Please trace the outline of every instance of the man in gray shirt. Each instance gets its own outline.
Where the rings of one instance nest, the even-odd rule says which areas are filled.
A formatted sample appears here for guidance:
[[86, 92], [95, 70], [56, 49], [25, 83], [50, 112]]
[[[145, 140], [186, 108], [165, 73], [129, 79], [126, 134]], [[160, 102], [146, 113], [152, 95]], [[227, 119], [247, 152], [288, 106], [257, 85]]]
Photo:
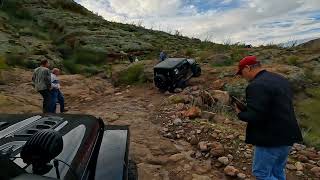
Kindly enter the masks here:
[[33, 74], [32, 81], [36, 90], [37, 91], [42, 95], [43, 99], [43, 113], [49, 113], [50, 111], [50, 99], [51, 81], [51, 74], [49, 68], [48, 70], [49, 64], [48, 60], [42, 60], [41, 63], [40, 67], [39, 67], [35, 69]]

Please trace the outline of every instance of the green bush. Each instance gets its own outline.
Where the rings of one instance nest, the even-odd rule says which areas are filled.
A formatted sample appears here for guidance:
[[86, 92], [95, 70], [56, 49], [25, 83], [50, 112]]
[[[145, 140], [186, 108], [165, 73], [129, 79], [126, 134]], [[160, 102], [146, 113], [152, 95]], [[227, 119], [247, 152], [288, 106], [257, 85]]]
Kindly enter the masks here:
[[9, 54], [5, 56], [6, 64], [8, 64], [10, 66], [20, 66], [24, 67], [26, 63], [25, 61], [26, 57], [26, 55], [14, 54]]
[[191, 48], [188, 48], [185, 53], [186, 56], [191, 57], [195, 54], [195, 50]]
[[127, 69], [121, 72], [120, 72], [117, 84], [126, 84], [124, 85], [140, 84], [146, 82], [146, 78], [144, 72], [144, 65], [142, 64], [133, 64]]
[[96, 66], [83, 66], [82, 70], [81, 71], [82, 73], [90, 76], [95, 75], [96, 75], [101, 72], [102, 72], [102, 70]]
[[311, 88], [306, 90], [307, 94], [311, 97], [298, 102], [297, 103], [297, 109], [298, 115], [303, 114], [304, 115], [300, 115], [301, 120], [300, 124], [304, 130], [304, 142], [308, 144], [320, 148], [320, 130], [319, 132], [320, 124], [320, 120], [319, 122], [320, 116], [320, 110], [319, 112], [320, 106], [320, 88]]
[[38, 67], [39, 67], [40, 63], [39, 61], [35, 60], [27, 60], [24, 64], [25, 67], [29, 69], [34, 69]]
[[73, 49], [69, 46], [65, 44], [61, 44], [57, 46], [57, 50], [61, 53], [63, 58], [65, 58], [70, 57], [73, 53]]
[[74, 74], [80, 74], [82, 73], [81, 66], [82, 65], [77, 64], [72, 60], [64, 60], [63, 63], [64, 67], [69, 73]]
[[299, 57], [295, 56], [291, 56], [287, 59], [287, 63], [290, 65], [291, 65], [295, 66], [298, 65]]
[[101, 65], [106, 63], [106, 59], [107, 55], [106, 52], [98, 51], [83, 49], [77, 49], [72, 56], [72, 60], [73, 58], [77, 64], [88, 65]]
[[0, 56], [0, 69], [6, 69], [8, 67], [4, 57]]

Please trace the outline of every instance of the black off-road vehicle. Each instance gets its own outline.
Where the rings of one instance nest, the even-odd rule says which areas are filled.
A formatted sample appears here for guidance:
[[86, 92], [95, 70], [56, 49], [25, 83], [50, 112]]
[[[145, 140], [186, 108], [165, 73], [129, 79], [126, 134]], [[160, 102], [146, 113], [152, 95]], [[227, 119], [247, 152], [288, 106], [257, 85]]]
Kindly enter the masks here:
[[137, 179], [137, 175], [136, 166], [128, 161], [129, 138], [129, 130], [127, 126], [117, 126], [105, 125], [102, 120], [91, 116], [81, 115], [11, 115], [0, 114], [0, 180], [10, 179], [19, 180], [47, 180], [54, 179], [77, 180], [125, 180]]
[[154, 80], [155, 86], [161, 90], [161, 91], [165, 91], [174, 92], [175, 88], [183, 88], [186, 86], [186, 82], [191, 78], [193, 77], [197, 77], [201, 75], [201, 68], [199, 64], [193, 59], [179, 58], [169, 58], [161, 62], [154, 67]]

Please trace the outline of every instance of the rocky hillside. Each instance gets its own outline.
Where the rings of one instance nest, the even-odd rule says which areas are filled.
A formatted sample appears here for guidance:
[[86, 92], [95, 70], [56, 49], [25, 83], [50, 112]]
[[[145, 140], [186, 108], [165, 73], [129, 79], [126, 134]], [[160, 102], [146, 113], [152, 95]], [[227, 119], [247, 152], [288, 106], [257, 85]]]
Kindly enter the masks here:
[[[4, 2], [0, 12], [0, 38], [1, 42], [0, 49], [0, 55], [7, 57], [8, 63], [15, 65], [24, 65], [28, 67], [34, 67], [38, 60], [45, 57], [51, 60], [55, 64], [60, 66], [64, 64], [71, 72], [77, 72], [79, 69], [95, 65], [101, 67], [107, 63], [122, 59], [127, 53], [142, 58], [156, 57], [161, 49], [168, 49], [173, 54], [185, 53], [186, 49], [198, 49], [206, 47], [212, 47], [223, 48], [224, 46], [211, 43], [202, 43], [197, 39], [190, 39], [182, 36], [178, 33], [174, 35], [158, 31], [154, 31], [131, 25], [109, 22], [89, 11], [71, 0], [12, 0]], [[64, 62], [61, 59], [70, 60]], [[72, 67], [75, 63], [77, 67]]]
[[[131, 124], [133, 129], [133, 154], [139, 162], [144, 179], [193, 179], [223, 179], [223, 171], [227, 165], [232, 166], [226, 170], [226, 174], [250, 177], [250, 161], [252, 148], [243, 144], [244, 124], [238, 123], [235, 117], [234, 111], [228, 101], [229, 94], [244, 98], [244, 92], [247, 82], [237, 77], [231, 77], [237, 61], [247, 54], [256, 55], [268, 70], [281, 74], [289, 79], [295, 92], [296, 113], [303, 131], [305, 145], [297, 145], [292, 153], [288, 168], [294, 179], [303, 179], [319, 177], [320, 121], [320, 52], [319, 39], [311, 41], [295, 47], [285, 48], [274, 45], [246, 48], [243, 44], [227, 45], [215, 44], [181, 36], [178, 32], [174, 35], [158, 31], [154, 31], [132, 25], [109, 22], [89, 11], [71, 0], [6, 0], [0, 8], [0, 112], [20, 113], [39, 112], [40, 98], [34, 91], [29, 83], [32, 68], [38, 66], [39, 60], [45, 58], [50, 60], [52, 66], [63, 68], [67, 74], [88, 74], [89, 78], [79, 75], [66, 75], [62, 77], [64, 90], [69, 105], [74, 113], [86, 113], [104, 117], [104, 119], [120, 123]], [[196, 58], [203, 68], [203, 76], [190, 82], [191, 86], [184, 90], [177, 90], [177, 94], [161, 94], [153, 88], [153, 66], [157, 63], [156, 59], [161, 48], [166, 50], [170, 56], [186, 56]], [[141, 61], [137, 63], [129, 64], [127, 55], [137, 56]], [[151, 133], [146, 141], [145, 132]], [[162, 145], [155, 143], [161, 140]]]

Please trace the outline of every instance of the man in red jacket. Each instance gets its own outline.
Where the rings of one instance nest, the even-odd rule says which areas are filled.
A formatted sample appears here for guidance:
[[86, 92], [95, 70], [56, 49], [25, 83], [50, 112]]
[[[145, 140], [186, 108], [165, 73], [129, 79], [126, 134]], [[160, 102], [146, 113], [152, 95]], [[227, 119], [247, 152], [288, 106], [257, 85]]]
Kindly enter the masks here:
[[272, 73], [265, 70], [255, 56], [248, 56], [241, 60], [239, 63], [237, 74], [249, 81], [249, 85], [246, 89], [246, 101], [247, 105], [245, 109], [241, 111], [237, 107], [238, 118], [247, 123], [246, 134], [246, 143], [254, 145], [253, 173], [258, 180], [286, 180], [285, 170], [287, 159], [293, 143], [299, 142], [303, 141], [301, 132], [296, 119], [292, 100], [293, 96], [289, 82], [283, 77], [277, 74]]

